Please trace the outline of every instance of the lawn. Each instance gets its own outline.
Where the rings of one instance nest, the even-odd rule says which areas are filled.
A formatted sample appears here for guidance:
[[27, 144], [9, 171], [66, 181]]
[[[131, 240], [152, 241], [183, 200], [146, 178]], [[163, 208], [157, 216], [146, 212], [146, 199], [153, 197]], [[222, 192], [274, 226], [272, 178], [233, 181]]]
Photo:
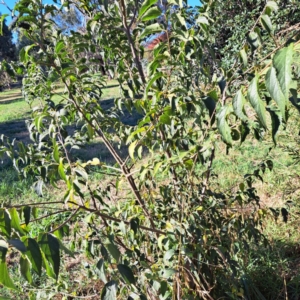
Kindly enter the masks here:
[[[0, 123], [28, 118], [30, 115], [30, 107], [28, 103], [22, 98], [21, 88], [15, 88], [10, 90], [6, 90], [0, 93]], [[115, 97], [118, 93], [119, 88], [116, 80], [111, 80], [103, 90], [102, 99], [110, 99]], [[61, 85], [55, 92], [57, 93], [51, 99], [56, 103], [63, 99], [64, 93], [64, 89]], [[37, 100], [30, 104], [34, 107], [39, 105], [39, 102]]]

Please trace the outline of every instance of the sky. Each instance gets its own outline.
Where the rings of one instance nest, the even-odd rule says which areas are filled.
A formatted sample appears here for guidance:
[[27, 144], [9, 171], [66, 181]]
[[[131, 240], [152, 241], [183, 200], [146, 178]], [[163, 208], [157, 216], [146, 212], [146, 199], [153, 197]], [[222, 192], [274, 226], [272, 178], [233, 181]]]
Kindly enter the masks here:
[[[7, 22], [7, 24], [8, 26], [11, 20], [10, 14], [11, 14], [9, 10], [7, 9], [5, 5], [1, 4], [0, 5], [0, 10], [1, 14], [9, 14], [9, 17], [6, 18]], [[15, 0], [4, 0], [8, 7], [12, 9], [17, 1]], [[198, 6], [200, 5], [200, 1], [198, 0], [188, 0], [188, 5], [193, 6]], [[44, 3], [54, 3], [50, 0], [44, 0]], [[1, 2], [1, 0], [0, 0], [0, 4]]]

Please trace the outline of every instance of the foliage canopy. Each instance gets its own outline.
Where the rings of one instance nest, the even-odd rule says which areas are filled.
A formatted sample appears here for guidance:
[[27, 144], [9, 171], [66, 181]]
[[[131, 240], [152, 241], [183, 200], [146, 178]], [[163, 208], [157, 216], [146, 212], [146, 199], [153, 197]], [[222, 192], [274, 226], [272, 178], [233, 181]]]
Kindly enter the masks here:
[[[222, 47], [220, 56], [214, 54], [214, 45], [221, 30], [221, 16], [217, 13], [225, 1], [203, 1], [203, 6], [192, 11], [181, 1], [169, 1], [158, 6], [155, 1], [64, 1], [61, 8], [54, 5], [44, 5], [38, 0], [21, 0], [14, 9], [18, 16], [17, 26], [22, 27], [26, 36], [33, 43], [20, 51], [20, 63], [10, 64], [16, 74], [23, 74], [23, 91], [26, 101], [40, 100], [40, 105], [34, 108], [28, 126], [32, 143], [15, 145], [3, 136], [0, 151], [11, 158], [16, 169], [24, 176], [35, 176], [37, 193], [43, 196], [43, 183], [64, 190], [64, 196], [57, 201], [61, 206], [57, 212], [62, 219], [37, 233], [31, 230], [33, 222], [47, 216], [37, 215], [34, 202], [17, 207], [6, 204], [0, 210], [1, 257], [0, 282], [13, 289], [18, 288], [10, 279], [6, 263], [6, 254], [12, 248], [20, 251], [20, 271], [29, 283], [33, 282], [32, 272], [40, 276], [43, 272], [58, 281], [61, 264], [60, 252], [73, 255], [63, 242], [66, 235], [79, 232], [79, 226], [86, 226], [85, 249], [90, 256], [100, 258], [97, 264], [98, 274], [104, 285], [100, 299], [158, 299], [216, 299], [225, 295], [235, 299], [247, 293], [245, 286], [244, 262], [252, 245], [264, 240], [259, 226], [266, 211], [259, 206], [259, 199], [253, 184], [268, 168], [272, 170], [272, 162], [266, 161], [240, 184], [237, 191], [221, 192], [210, 188], [210, 182], [217, 144], [223, 142], [228, 149], [244, 142], [249, 134], [261, 141], [270, 133], [275, 143], [278, 130], [284, 127], [294, 106], [298, 106], [299, 53], [300, 49], [299, 35], [288, 28], [278, 36], [276, 17], [281, 2], [269, 1], [258, 7], [254, 20], [237, 39], [236, 33], [230, 33], [230, 43], [224, 38], [218, 48]], [[87, 17], [86, 31], [64, 34], [55, 23], [55, 15], [71, 5]], [[101, 154], [90, 161], [82, 161], [72, 156], [72, 150], [95, 140], [104, 144], [114, 160], [113, 166], [101, 160]], [[107, 80], [100, 72], [103, 65], [112, 77], [117, 78], [120, 88], [120, 95], [109, 109], [103, 107], [101, 100], [102, 90]], [[152, 59], [143, 60], [144, 42], [161, 31], [168, 37], [155, 46]], [[93, 168], [109, 175], [106, 184], [93, 185], [90, 178]], [[58, 80], [65, 88], [63, 99], [58, 105], [52, 101]], [[138, 114], [136, 122], [130, 125], [120, 117], [125, 113]], [[230, 57], [225, 53], [225, 42], [230, 46]], [[231, 1], [232, 5], [246, 1]], [[194, 22], [187, 22], [192, 15]]]

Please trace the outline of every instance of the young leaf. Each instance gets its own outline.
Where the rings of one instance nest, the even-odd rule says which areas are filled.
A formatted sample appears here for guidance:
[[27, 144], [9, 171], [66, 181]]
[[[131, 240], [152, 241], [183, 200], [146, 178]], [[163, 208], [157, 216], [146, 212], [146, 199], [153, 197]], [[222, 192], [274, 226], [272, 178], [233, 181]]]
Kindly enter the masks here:
[[7, 287], [11, 289], [16, 289], [16, 288], [13, 282], [9, 276], [8, 271], [8, 269], [5, 261], [0, 261], [0, 283]]
[[126, 265], [122, 264], [118, 264], [117, 267], [120, 273], [127, 284], [135, 284], [135, 278], [133, 273], [131, 269]]
[[223, 106], [218, 113], [216, 117], [217, 117], [217, 126], [223, 140], [226, 144], [231, 145], [232, 145], [232, 142], [231, 131], [226, 119], [228, 114], [229, 113], [231, 112], [228, 106]]
[[265, 129], [267, 129], [265, 113], [265, 108], [263, 103], [260, 97], [258, 90], [258, 82], [259, 78], [257, 74], [252, 80], [249, 86], [248, 91], [248, 96], [250, 103], [254, 109], [257, 114], [258, 118]]
[[106, 283], [103, 289], [102, 290], [101, 296], [101, 300], [117, 300], [117, 282], [113, 281], [109, 281], [111, 282]]
[[276, 70], [274, 67], [270, 67], [270, 68], [267, 73], [265, 78], [266, 82], [266, 87], [271, 96], [277, 104], [280, 110], [282, 116], [285, 121], [285, 113], [286, 103], [289, 99], [286, 99], [284, 95], [280, 85], [276, 74]]

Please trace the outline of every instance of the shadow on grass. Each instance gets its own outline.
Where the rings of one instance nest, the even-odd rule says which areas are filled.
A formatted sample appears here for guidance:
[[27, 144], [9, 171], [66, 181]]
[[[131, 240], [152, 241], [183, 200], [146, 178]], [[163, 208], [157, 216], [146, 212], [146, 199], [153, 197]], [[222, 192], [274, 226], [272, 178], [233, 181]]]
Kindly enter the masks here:
[[6, 100], [1, 100], [0, 98], [0, 105], [3, 104], [8, 104], [15, 103], [19, 102], [24, 101], [24, 98], [20, 97], [18, 98], [12, 97], [8, 97], [6, 98], [4, 99]]
[[[96, 157], [105, 162], [111, 164], [115, 163], [114, 159], [101, 141], [95, 141], [97, 142], [92, 142], [85, 145], [79, 149], [72, 149], [70, 152], [71, 156], [74, 160], [78, 159], [86, 161]], [[22, 142], [25, 144], [31, 143], [29, 133], [26, 126], [25, 119], [20, 120], [9, 121], [4, 123], [0, 123], [0, 135], [2, 134], [12, 140], [16, 138], [16, 142]], [[135, 126], [139, 120], [143, 117], [135, 111], [131, 113], [125, 109], [120, 113], [119, 118], [122, 123], [129, 126]], [[109, 99], [101, 100], [101, 105], [104, 110], [109, 111], [114, 105], [114, 98]], [[115, 148], [119, 154], [121, 158], [126, 158], [128, 154], [127, 146], [122, 146], [119, 150], [117, 144], [114, 144]], [[75, 126], [70, 126], [66, 129], [71, 135], [74, 131], [80, 129]], [[8, 164], [8, 159], [4, 159], [2, 164], [2, 168]]]
[[300, 300], [300, 243], [292, 243], [275, 240], [272, 243], [271, 247], [260, 246], [252, 250], [247, 267], [246, 275], [243, 281], [244, 285], [245, 295], [247, 300], [275, 300], [273, 299], [282, 300]]

